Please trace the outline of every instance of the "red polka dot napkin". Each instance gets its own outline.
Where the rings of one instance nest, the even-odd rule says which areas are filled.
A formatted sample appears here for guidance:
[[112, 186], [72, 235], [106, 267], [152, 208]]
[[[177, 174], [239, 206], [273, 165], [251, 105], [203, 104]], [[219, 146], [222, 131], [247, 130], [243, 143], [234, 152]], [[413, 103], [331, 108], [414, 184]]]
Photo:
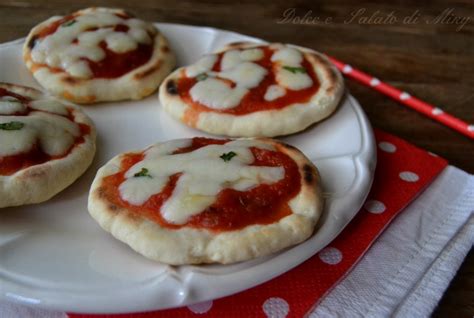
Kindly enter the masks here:
[[72, 318], [101, 317], [133, 318], [147, 317], [301, 317], [308, 313], [340, 280], [346, 276], [380, 234], [400, 212], [428, 186], [432, 181], [448, 164], [445, 160], [418, 148], [400, 139], [376, 129], [375, 133], [378, 147], [378, 161], [373, 186], [365, 205], [354, 219], [332, 243], [307, 261], [290, 271], [264, 284], [232, 296], [176, 309], [145, 313], [116, 315], [90, 315], [68, 314]]

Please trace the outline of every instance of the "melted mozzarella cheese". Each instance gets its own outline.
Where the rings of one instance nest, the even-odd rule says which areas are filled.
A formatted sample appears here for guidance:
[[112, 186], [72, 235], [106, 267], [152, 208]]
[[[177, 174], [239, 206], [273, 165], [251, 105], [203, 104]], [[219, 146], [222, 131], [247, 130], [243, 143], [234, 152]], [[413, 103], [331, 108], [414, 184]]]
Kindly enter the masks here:
[[290, 66], [300, 66], [300, 65], [303, 60], [303, 56], [299, 50], [289, 47], [283, 47], [283, 48], [276, 50], [274, 54], [272, 55], [271, 60], [273, 62], [278, 62], [285, 65]]
[[198, 61], [190, 66], [186, 68], [186, 75], [189, 77], [194, 77], [202, 73], [204, 73], [210, 71], [215, 63], [217, 59], [217, 55], [207, 55], [202, 58]]
[[80, 136], [80, 129], [78, 125], [67, 118], [59, 115], [68, 110], [61, 108], [56, 101], [51, 101], [51, 108], [48, 108], [46, 99], [41, 101], [31, 102], [33, 108], [40, 109], [43, 111], [32, 111], [28, 116], [4, 116], [0, 115], [0, 124], [4, 123], [19, 122], [23, 124], [22, 128], [15, 130], [8, 130], [0, 129], [0, 157], [16, 155], [22, 153], [28, 152], [36, 144], [47, 154], [51, 156], [60, 156], [65, 154], [73, 145], [76, 137]]
[[49, 99], [43, 99], [39, 100], [34, 100], [29, 103], [30, 107], [36, 110], [44, 111], [60, 115], [66, 116], [68, 115], [68, 111], [66, 107], [61, 103], [55, 100]]
[[228, 109], [239, 105], [242, 99], [248, 92], [246, 88], [237, 86], [232, 88], [230, 84], [218, 79], [212, 78], [205, 79], [207, 80], [200, 81], [193, 86], [190, 91], [191, 98], [195, 101], [200, 103], [208, 107], [216, 109]]
[[285, 95], [286, 93], [286, 89], [278, 85], [270, 85], [267, 89], [266, 94], [265, 92], [264, 99], [267, 101], [272, 101], [277, 99]]
[[244, 96], [248, 93], [250, 89], [259, 85], [268, 72], [266, 69], [257, 64], [250, 62], [244, 62], [231, 69], [220, 72], [211, 72], [210, 75], [230, 80], [237, 84], [233, 88], [228, 83], [213, 77], [200, 81], [193, 86], [190, 91], [192, 99], [208, 107], [216, 109], [227, 109], [232, 108], [240, 104]]
[[288, 47], [283, 47], [275, 51], [271, 58], [271, 60], [277, 64], [275, 68], [276, 75], [276, 79], [279, 85], [292, 90], [299, 90], [307, 88], [312, 86], [313, 82], [311, 78], [307, 73], [297, 72], [292, 72], [284, 67], [302, 68], [303, 55], [300, 51], [294, 48]]
[[257, 64], [250, 62], [244, 62], [231, 69], [217, 73], [216, 74], [217, 76], [222, 78], [229, 79], [235, 83], [237, 87], [252, 88], [257, 87], [269, 71]]
[[[209, 77], [199, 81], [191, 88], [190, 93], [193, 100], [211, 108], [222, 110], [238, 106], [249, 90], [258, 86], [268, 74], [268, 70], [254, 62], [264, 58], [264, 51], [259, 48], [243, 50], [229, 50], [223, 54], [220, 65], [222, 71], [216, 72], [210, 71], [217, 60], [217, 55], [208, 55], [193, 65], [186, 68], [186, 75], [191, 77], [204, 73]], [[270, 59], [274, 63], [273, 70], [278, 85], [272, 85], [267, 89], [263, 98], [267, 101], [272, 101], [286, 95], [286, 89], [295, 90], [301, 90], [312, 86], [313, 82], [305, 69], [299, 70], [304, 58], [302, 53], [297, 49], [282, 45], [271, 45], [270, 49], [275, 50]], [[231, 87], [228, 83], [219, 79], [227, 79], [235, 83], [235, 87]], [[297, 69], [292, 72], [291, 68]]]
[[230, 69], [238, 65], [243, 62], [248, 61], [257, 61], [263, 58], [263, 50], [256, 48], [251, 49], [241, 50], [230, 50], [224, 53], [221, 62], [221, 69], [226, 70]]
[[240, 56], [242, 60], [247, 61], [257, 61], [263, 58], [264, 55], [262, 50], [257, 48], [252, 48], [254, 49], [248, 49], [240, 51]]
[[[112, 12], [107, 12], [98, 10], [76, 17], [74, 24], [60, 26], [54, 33], [38, 41], [30, 53], [33, 61], [38, 64], [45, 64], [51, 67], [61, 68], [71, 75], [76, 77], [87, 78], [91, 77], [92, 73], [89, 66], [83, 59], [88, 59], [92, 61], [99, 62], [105, 58], [105, 53], [103, 49], [99, 47], [100, 42], [105, 42], [108, 49], [116, 53], [124, 53], [136, 49], [139, 44], [149, 44], [153, 41], [148, 34], [149, 27], [147, 23], [136, 19], [123, 19], [117, 16]], [[112, 29], [117, 23], [129, 27], [128, 32], [117, 32]], [[77, 38], [77, 43], [72, 42]], [[96, 28], [96, 30], [90, 30]]]
[[[184, 224], [194, 215], [198, 214], [214, 203], [220, 191], [227, 188], [239, 191], [246, 191], [260, 184], [272, 184], [284, 178], [284, 167], [249, 166], [255, 159], [249, 147], [256, 147], [275, 150], [272, 146], [253, 140], [238, 140], [229, 142], [224, 145], [209, 145], [188, 153], [171, 154], [177, 149], [190, 144], [190, 141], [170, 141], [153, 147], [146, 151], [145, 159], [131, 167], [125, 174], [126, 179], [119, 187], [120, 194], [123, 199], [134, 205], [142, 205], [153, 195], [161, 192], [171, 176], [179, 173], [181, 174], [171, 196], [162, 206], [161, 213], [168, 222], [175, 224]], [[230, 161], [224, 161], [220, 156], [231, 151], [237, 154]], [[149, 176], [134, 177], [144, 168], [148, 170]]]
[[[36, 130], [32, 127], [26, 124], [23, 128], [19, 130], [0, 130], [0, 157], [15, 155], [21, 153], [27, 152], [36, 144], [37, 138]], [[0, 115], [0, 123], [7, 123], [11, 120], [6, 120]], [[23, 123], [25, 122], [18, 119], [15, 120]]]
[[12, 114], [19, 113], [26, 111], [26, 106], [22, 104], [19, 100], [13, 97], [9, 96], [2, 96], [4, 97], [0, 97], [0, 115], [8, 115]]
[[277, 67], [276, 74], [276, 80], [278, 84], [289, 89], [294, 90], [299, 90], [307, 88], [312, 86], [313, 82], [310, 76], [306, 73], [294, 73], [288, 70], [281, 67]]
[[221, 63], [221, 70], [227, 70], [232, 68], [242, 62], [241, 58], [240, 57], [240, 52], [237, 50], [232, 50], [225, 52], [222, 58]]
[[127, 34], [122, 32], [112, 32], [110, 35], [105, 38], [105, 41], [109, 49], [117, 53], [123, 53], [134, 50], [138, 47], [137, 42], [134, 38]]

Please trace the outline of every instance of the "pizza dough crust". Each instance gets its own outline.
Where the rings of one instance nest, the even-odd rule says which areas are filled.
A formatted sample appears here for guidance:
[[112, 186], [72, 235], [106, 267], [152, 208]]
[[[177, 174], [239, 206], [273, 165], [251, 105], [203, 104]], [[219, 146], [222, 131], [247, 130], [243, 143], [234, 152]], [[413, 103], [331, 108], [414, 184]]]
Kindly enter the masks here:
[[[83, 174], [92, 162], [95, 152], [96, 131], [93, 122], [78, 107], [69, 105], [68, 108], [72, 108], [74, 117], [76, 123], [82, 123], [90, 126], [90, 133], [84, 136], [84, 142], [75, 146], [69, 154], [62, 158], [49, 161], [20, 170], [13, 174], [8, 176], [0, 175], [0, 208], [14, 206], [44, 202], [48, 200], [74, 182], [77, 178]], [[0, 83], [0, 88], [4, 88], [15, 93], [34, 99], [47, 98], [43, 93], [33, 88], [10, 84]]]
[[[153, 40], [154, 46], [152, 55], [149, 61], [143, 65], [117, 78], [93, 78], [89, 79], [74, 77], [65, 72], [53, 72], [48, 66], [35, 64], [31, 57], [31, 51], [29, 44], [42, 29], [62, 18], [59, 16], [54, 16], [34, 27], [30, 32], [25, 41], [23, 48], [23, 58], [27, 67], [31, 72], [35, 78], [48, 92], [59, 97], [76, 103], [89, 104], [103, 101], [134, 100], [141, 99], [153, 93], [157, 89], [163, 78], [171, 72], [175, 65], [175, 57], [170, 48], [167, 40], [158, 30]], [[89, 8], [83, 10], [77, 11], [81, 14], [86, 14], [97, 10], [117, 13], [122, 14], [126, 14], [124, 10], [119, 9], [99, 8]]]
[[[307, 104], [292, 104], [280, 109], [274, 109], [255, 112], [242, 115], [236, 115], [214, 111], [204, 112], [199, 113], [198, 118], [191, 121], [187, 120], [185, 114], [191, 107], [180, 98], [179, 94], [172, 89], [180, 78], [183, 68], [177, 69], [166, 78], [160, 87], [159, 94], [160, 101], [164, 109], [173, 117], [192, 127], [212, 134], [236, 137], [272, 137], [286, 135], [302, 131], [311, 125], [324, 119], [335, 111], [340, 101], [344, 91], [344, 82], [340, 73], [323, 54], [305, 48], [290, 46], [301, 51], [306, 59], [312, 64], [320, 82], [320, 88]], [[249, 42], [238, 42], [227, 46], [217, 53], [233, 49], [247, 49], [263, 45]]]
[[293, 213], [270, 225], [251, 225], [239, 230], [213, 232], [206, 229], [200, 229], [185, 227], [176, 230], [166, 228], [146, 218], [131, 212], [127, 208], [116, 205], [107, 200], [101, 185], [104, 178], [120, 171], [121, 160], [123, 155], [118, 155], [112, 159], [99, 170], [92, 184], [89, 195], [88, 208], [89, 212], [102, 228], [113, 235], [117, 239], [127, 244], [137, 252], [153, 260], [173, 265], [211, 263], [218, 263], [227, 264], [247, 260], [276, 252], [282, 249], [299, 243], [310, 237], [322, 212], [323, 206], [323, 200], [319, 173], [316, 168], [300, 151], [293, 147], [270, 139], [260, 139], [288, 155], [297, 163], [301, 177], [301, 190], [289, 203]]

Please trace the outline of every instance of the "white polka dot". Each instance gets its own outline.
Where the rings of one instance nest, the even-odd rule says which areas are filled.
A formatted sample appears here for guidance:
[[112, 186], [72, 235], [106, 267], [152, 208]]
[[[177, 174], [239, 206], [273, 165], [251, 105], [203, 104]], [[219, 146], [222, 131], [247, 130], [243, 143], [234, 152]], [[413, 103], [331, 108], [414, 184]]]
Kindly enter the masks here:
[[439, 115], [444, 113], [445, 112], [441, 109], [436, 107], [434, 109], [433, 107], [432, 114], [435, 115]]
[[434, 157], [438, 157], [438, 155], [432, 152], [429, 152], [427, 153]]
[[332, 247], [326, 247], [318, 253], [319, 257], [323, 262], [327, 264], [334, 265], [340, 263], [343, 257], [341, 252], [339, 249]]
[[468, 131], [472, 131], [470, 132], [474, 131], [474, 125], [470, 125], [467, 127]]
[[347, 64], [343, 67], [343, 73], [347, 73], [346, 74], [351, 72], [353, 70], [351, 66]]
[[380, 149], [386, 152], [392, 153], [396, 151], [396, 149], [397, 149], [395, 145], [389, 142], [380, 142], [378, 145]]
[[289, 305], [284, 299], [277, 297], [273, 297], [266, 300], [263, 305], [262, 308], [265, 314], [268, 318], [283, 318], [287, 316], [289, 312]]
[[374, 87], [380, 84], [380, 80], [376, 78], [372, 78], [370, 82], [370, 84], [373, 88]]
[[406, 100], [410, 98], [411, 96], [411, 95], [405, 92], [402, 92], [400, 95], [400, 99], [402, 100]]
[[386, 206], [381, 202], [377, 200], [368, 200], [364, 205], [364, 207], [367, 211], [371, 213], [378, 214], [382, 213], [386, 210]]
[[207, 301], [191, 305], [187, 307], [190, 311], [196, 314], [203, 314], [207, 312], [212, 308], [213, 303], [212, 299], [211, 301]]
[[407, 182], [415, 182], [419, 180], [419, 176], [415, 173], [408, 171], [404, 171], [399, 174], [399, 177], [403, 180]]

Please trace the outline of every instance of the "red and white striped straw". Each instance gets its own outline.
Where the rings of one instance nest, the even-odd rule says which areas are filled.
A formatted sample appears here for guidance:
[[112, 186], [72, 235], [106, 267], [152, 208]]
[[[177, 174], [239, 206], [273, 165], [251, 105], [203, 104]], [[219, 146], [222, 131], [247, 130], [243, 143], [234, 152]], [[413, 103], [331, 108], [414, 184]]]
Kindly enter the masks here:
[[441, 109], [412, 96], [406, 92], [400, 90], [374, 77], [354, 68], [350, 65], [328, 56], [331, 61], [344, 75], [378, 91], [387, 96], [388, 96], [402, 104], [415, 110], [467, 136], [472, 139], [474, 139], [474, 125], [471, 125], [445, 112]]

